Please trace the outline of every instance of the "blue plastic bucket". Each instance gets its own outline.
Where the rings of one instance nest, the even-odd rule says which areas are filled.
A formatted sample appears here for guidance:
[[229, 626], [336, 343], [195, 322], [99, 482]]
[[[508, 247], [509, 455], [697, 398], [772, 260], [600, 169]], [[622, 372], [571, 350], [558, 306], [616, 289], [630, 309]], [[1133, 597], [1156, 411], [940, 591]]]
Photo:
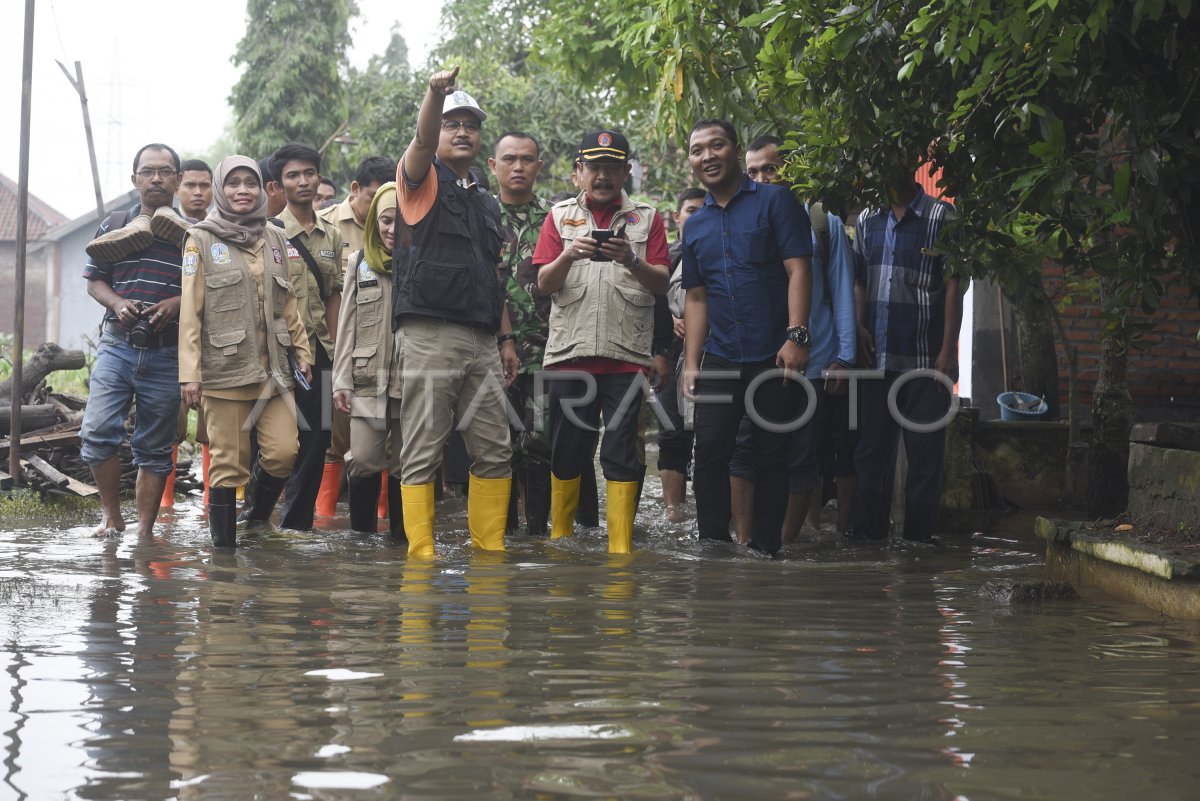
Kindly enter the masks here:
[[[1019, 392], [1004, 392], [997, 396], [1002, 421], [1027, 421], [1039, 419], [1045, 415], [1048, 410], [1048, 405], [1043, 399], [1031, 394]], [[1018, 408], [1018, 401], [1027, 408]]]

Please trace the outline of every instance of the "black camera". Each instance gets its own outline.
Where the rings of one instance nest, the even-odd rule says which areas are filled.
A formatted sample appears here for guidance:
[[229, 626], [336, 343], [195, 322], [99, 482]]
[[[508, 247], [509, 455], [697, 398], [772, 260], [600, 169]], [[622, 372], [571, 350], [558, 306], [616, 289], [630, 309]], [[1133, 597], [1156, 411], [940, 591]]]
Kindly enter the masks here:
[[147, 320], [143, 316], [149, 305], [144, 302], [139, 302], [136, 321], [129, 331], [128, 340], [129, 344], [137, 348], [147, 348], [157, 335]]

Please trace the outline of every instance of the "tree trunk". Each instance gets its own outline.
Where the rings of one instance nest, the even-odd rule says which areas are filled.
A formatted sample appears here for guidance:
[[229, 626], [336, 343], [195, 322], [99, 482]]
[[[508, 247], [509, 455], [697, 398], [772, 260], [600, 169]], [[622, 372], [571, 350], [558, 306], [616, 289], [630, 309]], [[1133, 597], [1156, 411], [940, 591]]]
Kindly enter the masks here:
[[1061, 417], [1059, 398], [1059, 380], [1054, 323], [1044, 290], [1038, 278], [1034, 283], [1022, 284], [1010, 299], [1017, 327], [1021, 384], [1022, 391], [1044, 398], [1048, 406], [1047, 419], [1057, 419]]
[[[30, 433], [40, 429], [55, 425], [59, 422], [58, 408], [51, 404], [42, 404], [38, 405], [23, 405], [21, 412], [22, 419], [21, 423], [22, 435]], [[7, 436], [10, 432], [10, 426], [11, 404], [0, 405], [0, 436]]]
[[[86, 364], [84, 353], [78, 350], [66, 351], [55, 343], [49, 342], [41, 345], [23, 366], [20, 400], [27, 398], [47, 375], [58, 370], [83, 368]], [[0, 383], [0, 400], [12, 400], [12, 377]]]
[[1103, 340], [1099, 376], [1093, 392], [1092, 411], [1092, 436], [1088, 456], [1088, 479], [1085, 513], [1092, 519], [1111, 517], [1126, 511], [1129, 490], [1128, 481], [1129, 438], [1133, 423], [1133, 405], [1127, 382], [1127, 347], [1125, 333], [1119, 329], [1107, 334]]

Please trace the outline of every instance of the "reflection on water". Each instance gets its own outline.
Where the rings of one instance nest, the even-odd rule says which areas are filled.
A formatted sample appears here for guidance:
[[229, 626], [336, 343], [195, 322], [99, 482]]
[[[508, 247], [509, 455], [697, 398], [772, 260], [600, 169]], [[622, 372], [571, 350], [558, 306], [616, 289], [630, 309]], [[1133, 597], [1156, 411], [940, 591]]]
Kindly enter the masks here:
[[1025, 608], [999, 605], [980, 595], [979, 586], [999, 575], [1039, 575], [1043, 558], [1025, 523], [949, 539], [943, 549], [843, 547], [830, 540], [793, 544], [779, 561], [762, 561], [733, 546], [694, 543], [683, 528], [663, 524], [661, 503], [644, 502], [633, 556], [609, 556], [598, 529], [555, 543], [516, 538], [505, 555], [471, 553], [460, 502], [442, 508], [437, 560], [409, 563], [401, 547], [347, 532], [260, 536], [235, 553], [212, 555], [196, 505], [182, 503], [154, 541], [90, 539], [87, 528], [28, 528], [0, 535], [0, 799], [421, 798], [933, 799], [1191, 797], [1200, 768], [1200, 629], [1101, 597]]

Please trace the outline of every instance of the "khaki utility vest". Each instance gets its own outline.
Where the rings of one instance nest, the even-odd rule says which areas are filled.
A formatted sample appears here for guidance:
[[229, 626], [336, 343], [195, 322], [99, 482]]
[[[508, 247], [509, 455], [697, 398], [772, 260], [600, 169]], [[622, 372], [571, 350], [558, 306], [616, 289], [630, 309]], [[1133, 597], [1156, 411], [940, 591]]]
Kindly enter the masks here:
[[[209, 231], [192, 229], [189, 233], [201, 250], [200, 255], [204, 262], [205, 299], [201, 331], [201, 373], [205, 389], [225, 389], [261, 383], [269, 377], [285, 390], [292, 389], [295, 383], [286, 356], [292, 340], [283, 312], [292, 285], [288, 278], [287, 241], [281, 230], [269, 225], [263, 231], [264, 268], [260, 298], [259, 282], [250, 270], [242, 250], [223, 241]], [[215, 263], [218, 255], [224, 263]]]
[[[616, 262], [599, 262], [583, 259], [573, 263], [561, 288], [552, 295], [548, 338], [543, 364], [548, 365], [584, 357], [605, 357], [647, 366], [652, 362], [652, 347], [654, 295], [641, 284], [630, 270]], [[647, 243], [656, 210], [650, 205], [632, 201], [622, 191], [620, 208], [613, 216], [609, 229], [623, 232], [638, 258], [645, 262]], [[584, 236], [598, 228], [581, 192], [576, 198], [562, 201], [552, 207], [551, 213], [562, 240], [564, 251], [569, 250], [577, 237]]]
[[[341, 348], [343, 341], [353, 342], [348, 368], [350, 376], [335, 376], [335, 388], [350, 383], [356, 396], [379, 396], [387, 392], [390, 378], [392, 343], [391, 321], [392, 297], [392, 278], [390, 274], [382, 275], [370, 270], [361, 250], [349, 256], [341, 312], [346, 315], [352, 308], [354, 315], [354, 333], [352, 339], [339, 338], [335, 348]], [[335, 372], [343, 367], [343, 361], [335, 358]]]

